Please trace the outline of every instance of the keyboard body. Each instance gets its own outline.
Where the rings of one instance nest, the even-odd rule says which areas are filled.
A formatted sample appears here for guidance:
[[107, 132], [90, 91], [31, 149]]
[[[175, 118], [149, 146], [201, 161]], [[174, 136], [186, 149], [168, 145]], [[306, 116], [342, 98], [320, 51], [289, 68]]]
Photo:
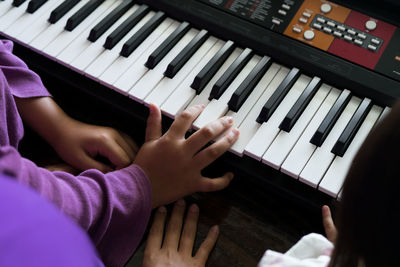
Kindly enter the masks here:
[[[240, 122], [235, 125], [242, 133], [239, 142], [221, 160], [227, 167], [241, 173], [258, 186], [307, 203], [318, 206], [328, 200], [340, 198], [341, 185], [352, 160], [362, 142], [377, 122], [390, 110], [390, 106], [400, 97], [400, 25], [395, 10], [399, 6], [388, 2], [382, 10], [376, 9], [376, 2], [344, 3], [319, 0], [289, 1], [188, 0], [134, 1], [129, 6], [127, 0], [81, 1], [68, 11], [64, 17], [54, 24], [46, 23], [51, 10], [68, 1], [50, 0], [30, 16], [25, 13], [28, 2], [18, 7], [12, 6], [12, 0], [0, 1], [0, 35], [17, 42], [16, 53], [42, 75], [47, 75], [119, 109], [133, 118], [143, 122], [147, 116], [147, 103], [158, 103], [169, 123], [189, 104], [206, 103], [206, 110], [192, 126], [196, 130], [211, 120], [228, 114]], [[228, 51], [205, 85], [207, 93], [195, 91], [192, 83], [224, 48]], [[97, 40], [89, 41], [94, 29], [112, 12], [123, 8], [124, 2], [127, 7]], [[114, 47], [105, 48], [108, 38], [133, 16], [137, 19]], [[86, 6], [97, 3], [97, 7], [71, 30], [65, 30], [63, 25], [75, 25], [69, 19]], [[232, 78], [219, 95], [211, 96], [219, 81], [230, 72]], [[247, 95], [240, 93], [236, 98], [244, 100], [234, 109], [233, 96], [239, 89], [250, 90]], [[162, 48], [167, 49], [164, 54], [158, 53], [159, 59], [150, 69], [150, 57]], [[20, 25], [30, 26], [40, 33], [31, 33]], [[170, 47], [164, 46], [169, 39], [177, 40]], [[289, 118], [288, 130], [281, 125]], [[241, 65], [235, 74], [232, 66]], [[261, 118], [265, 110], [267, 118]], [[322, 137], [318, 138], [318, 130]]]

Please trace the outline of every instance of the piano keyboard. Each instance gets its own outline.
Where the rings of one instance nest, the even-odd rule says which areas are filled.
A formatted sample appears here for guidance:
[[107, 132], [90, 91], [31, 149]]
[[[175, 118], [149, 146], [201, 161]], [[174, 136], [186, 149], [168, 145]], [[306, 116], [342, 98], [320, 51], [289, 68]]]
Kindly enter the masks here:
[[1, 34], [126, 96], [146, 105], [150, 103], [158, 104], [165, 116], [174, 118], [186, 107], [197, 104], [203, 104], [207, 106], [192, 126], [197, 129], [222, 116], [233, 116], [234, 124], [240, 131], [240, 137], [230, 151], [240, 157], [249, 156], [335, 198], [339, 197], [343, 181], [357, 150], [376, 123], [383, 118], [391, 108], [375, 104], [372, 100], [354, 95], [347, 89], [337, 88], [325, 82], [321, 78], [306, 75], [301, 69], [282, 65], [268, 55], [259, 54], [248, 47], [242, 47], [229, 40], [223, 40], [203, 29], [197, 29], [188, 22], [175, 20], [163, 12], [155, 10], [144, 4], [138, 4], [132, 0], [63, 0], [31, 1], [1, 0], [0, 5], [0, 30]]

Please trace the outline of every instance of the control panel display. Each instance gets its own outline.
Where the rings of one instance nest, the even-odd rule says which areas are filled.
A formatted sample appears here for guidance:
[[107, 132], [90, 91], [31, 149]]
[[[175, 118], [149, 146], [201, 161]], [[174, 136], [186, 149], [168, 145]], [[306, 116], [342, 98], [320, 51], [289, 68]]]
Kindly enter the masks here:
[[287, 27], [292, 18], [304, 0], [199, 0], [216, 7], [224, 11], [240, 17], [271, 30], [282, 33]]

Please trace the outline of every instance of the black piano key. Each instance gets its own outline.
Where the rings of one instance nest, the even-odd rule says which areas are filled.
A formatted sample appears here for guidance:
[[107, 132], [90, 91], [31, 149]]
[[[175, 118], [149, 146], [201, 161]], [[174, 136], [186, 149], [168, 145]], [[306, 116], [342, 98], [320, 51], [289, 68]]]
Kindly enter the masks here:
[[152, 69], [162, 60], [165, 56], [176, 44], [185, 34], [189, 31], [190, 27], [189, 23], [185, 22], [183, 22], [160, 46], [156, 48], [152, 54], [149, 57], [145, 65], [147, 68]]
[[150, 9], [147, 5], [142, 5], [125, 21], [107, 37], [104, 46], [104, 48], [108, 49], [112, 49], [133, 27], [146, 15], [149, 13]]
[[32, 14], [33, 13], [38, 9], [45, 3], [49, 0], [31, 0], [29, 3], [27, 8], [27, 12]]
[[233, 42], [232, 41], [228, 41], [218, 52], [196, 76], [191, 86], [191, 88], [195, 89], [196, 93], [196, 94], [200, 94], [205, 87], [215, 74], [232, 52], [233, 51], [235, 47]]
[[322, 80], [318, 77], [314, 77], [308, 85], [294, 105], [290, 110], [281, 123], [279, 127], [282, 131], [290, 132], [292, 128], [305, 109], [308, 105], [315, 94], [322, 84]]
[[65, 1], [52, 11], [48, 20], [49, 22], [53, 24], [55, 23], [61, 18], [78, 3], [81, 0], [65, 0]]
[[201, 30], [196, 36], [194, 39], [189, 42], [186, 46], [171, 62], [167, 67], [166, 71], [164, 72], [164, 76], [165, 76], [172, 79], [187, 62], [200, 47], [206, 40], [209, 36], [208, 31], [205, 30]]
[[94, 42], [106, 31], [127, 11], [134, 5], [134, 0], [125, 0], [102, 20], [94, 27], [91, 30], [89, 35], [88, 40]]
[[18, 7], [26, 1], [27, 0], [13, 0], [13, 1], [12, 5], [16, 7]]
[[217, 81], [214, 85], [211, 91], [209, 98], [209, 100], [215, 99], [219, 99], [220, 96], [224, 93], [227, 88], [236, 77], [237, 75], [249, 61], [253, 54], [252, 50], [248, 48], [246, 48], [227, 70]]
[[359, 106], [349, 122], [330, 152], [336, 155], [342, 157], [345, 153], [364, 120], [370, 110], [372, 106], [372, 103], [370, 99], [365, 98]]
[[289, 91], [300, 75], [300, 70], [296, 68], [293, 68], [288, 74], [275, 91], [264, 106], [263, 107], [257, 119], [255, 120], [259, 123], [262, 123], [267, 121], [271, 116]]
[[160, 23], [164, 20], [166, 16], [164, 12], [160, 11], [159, 11], [141, 28], [124, 44], [120, 53], [122, 56], [127, 57], [147, 38]]
[[336, 101], [314, 134], [310, 141], [310, 143], [311, 143], [317, 146], [321, 146], [330, 132], [334, 125], [337, 120], [349, 101], [350, 101], [351, 97], [350, 91], [346, 90], [344, 90]]
[[231, 98], [228, 103], [229, 109], [235, 112], [237, 112], [246, 100], [247, 98], [253, 90], [268, 69], [272, 65], [272, 61], [270, 57], [264, 56], [253, 69], [243, 82], [240, 85], [233, 94]]
[[98, 7], [106, 0], [91, 0], [86, 4], [79, 10], [67, 20], [67, 22], [65, 28], [67, 31], [71, 31], [74, 29]]

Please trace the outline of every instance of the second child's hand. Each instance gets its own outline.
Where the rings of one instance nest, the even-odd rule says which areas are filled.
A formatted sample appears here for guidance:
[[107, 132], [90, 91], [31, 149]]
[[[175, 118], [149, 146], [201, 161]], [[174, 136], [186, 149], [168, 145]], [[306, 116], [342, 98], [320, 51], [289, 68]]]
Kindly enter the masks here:
[[333, 221], [330, 209], [328, 206], [324, 205], [322, 208], [322, 220], [326, 235], [327, 239], [333, 243], [335, 243], [337, 236], [337, 230]]

